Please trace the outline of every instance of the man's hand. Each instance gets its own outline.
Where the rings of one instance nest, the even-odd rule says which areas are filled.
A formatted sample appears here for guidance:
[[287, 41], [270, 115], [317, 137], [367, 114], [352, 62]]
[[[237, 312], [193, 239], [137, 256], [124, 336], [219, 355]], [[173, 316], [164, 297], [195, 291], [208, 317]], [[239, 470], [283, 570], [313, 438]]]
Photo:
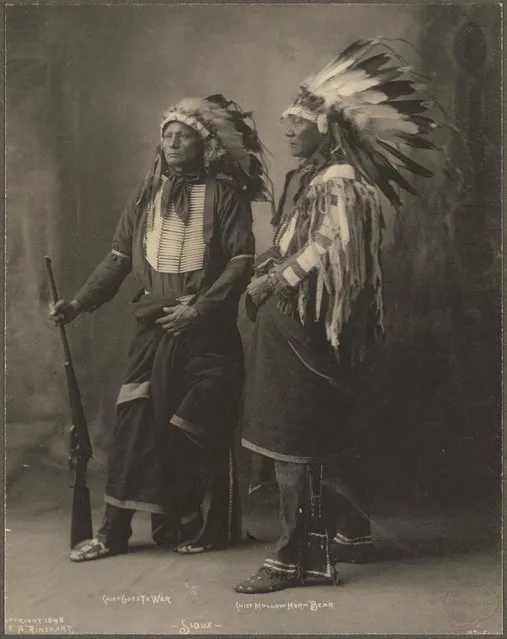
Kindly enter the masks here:
[[49, 303], [49, 317], [56, 325], [61, 324], [66, 324], [73, 321], [80, 313], [81, 309], [77, 301], [74, 300], [70, 302], [63, 300], [59, 300], [55, 303]]
[[250, 283], [247, 288], [247, 293], [252, 299], [257, 306], [259, 306], [267, 299], [271, 296], [272, 292], [271, 287], [268, 280], [268, 274], [257, 277], [254, 277]]
[[195, 324], [199, 318], [199, 313], [191, 306], [181, 304], [171, 307], [164, 307], [163, 310], [166, 315], [156, 320], [155, 323], [161, 326], [167, 333], [177, 333], [187, 329]]

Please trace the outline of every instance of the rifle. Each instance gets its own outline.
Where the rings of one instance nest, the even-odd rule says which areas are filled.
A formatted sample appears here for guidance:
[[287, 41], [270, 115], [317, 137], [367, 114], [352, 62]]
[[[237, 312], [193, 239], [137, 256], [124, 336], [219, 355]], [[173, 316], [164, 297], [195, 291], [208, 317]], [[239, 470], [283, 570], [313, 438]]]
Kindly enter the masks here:
[[[92, 524], [90, 494], [87, 485], [87, 464], [92, 455], [92, 450], [86, 418], [83, 409], [79, 389], [72, 362], [69, 344], [63, 323], [58, 323], [65, 357], [64, 365], [66, 376], [72, 424], [70, 430], [69, 466], [74, 475], [71, 526], [71, 548], [75, 547], [79, 542], [92, 538]], [[45, 259], [52, 298], [55, 304], [59, 299], [50, 259], [47, 255]]]

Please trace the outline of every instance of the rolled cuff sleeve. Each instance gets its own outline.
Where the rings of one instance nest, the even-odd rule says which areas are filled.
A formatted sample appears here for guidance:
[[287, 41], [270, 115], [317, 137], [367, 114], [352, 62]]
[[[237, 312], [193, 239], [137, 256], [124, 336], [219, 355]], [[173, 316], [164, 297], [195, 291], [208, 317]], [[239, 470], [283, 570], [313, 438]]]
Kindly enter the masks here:
[[200, 315], [205, 316], [221, 308], [224, 303], [229, 302], [231, 298], [237, 298], [238, 302], [253, 274], [253, 267], [254, 255], [244, 255], [236, 256], [229, 261], [224, 270], [217, 280], [213, 283], [205, 293], [198, 295], [193, 305]]
[[132, 195], [117, 224], [112, 240], [112, 249], [97, 267], [74, 298], [79, 304], [83, 311], [91, 312], [113, 298], [118, 291], [124, 279], [131, 272], [132, 238], [133, 223], [136, 212], [136, 196]]
[[112, 250], [102, 261], [97, 267], [80, 290], [74, 297], [83, 311], [90, 312], [97, 309], [104, 303], [112, 299], [119, 289], [123, 281], [131, 269], [131, 263], [130, 258], [118, 255]]

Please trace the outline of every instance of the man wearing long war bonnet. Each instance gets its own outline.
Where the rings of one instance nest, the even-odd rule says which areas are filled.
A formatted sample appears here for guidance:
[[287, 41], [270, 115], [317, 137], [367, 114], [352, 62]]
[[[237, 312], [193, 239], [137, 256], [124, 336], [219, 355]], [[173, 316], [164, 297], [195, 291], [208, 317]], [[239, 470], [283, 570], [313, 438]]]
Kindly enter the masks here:
[[157, 544], [186, 554], [225, 546], [239, 535], [237, 489], [232, 466], [232, 439], [244, 377], [242, 345], [236, 324], [239, 300], [250, 279], [255, 250], [250, 201], [270, 197], [261, 144], [249, 115], [219, 94], [204, 99], [188, 97], [169, 109], [163, 118], [154, 163], [134, 199], [121, 216], [112, 240], [112, 249], [70, 302], [61, 299], [49, 311], [55, 322], [70, 322], [80, 313], [94, 311], [114, 296], [127, 275], [132, 271], [142, 287], [132, 304], [136, 325], [122, 387], [117, 400], [116, 420], [110, 449], [104, 519], [96, 538], [79, 543], [71, 552], [71, 561], [84, 561], [127, 552], [134, 511], [151, 512], [153, 539]]
[[[393, 184], [415, 194], [415, 189], [402, 175], [400, 169], [428, 178], [432, 173], [409, 157], [413, 148], [434, 149], [426, 136], [435, 126], [427, 114], [428, 104], [412, 70], [399, 62], [398, 56], [380, 40], [357, 41], [301, 86], [294, 104], [283, 114], [289, 121], [287, 136], [292, 155], [302, 160], [298, 168], [289, 173], [274, 221], [274, 246], [257, 260], [255, 276], [246, 291], [250, 317], [255, 321], [251, 362], [245, 389], [243, 445], [265, 462], [271, 461], [280, 495], [281, 536], [275, 552], [265, 559], [258, 571], [234, 588], [242, 594], [260, 594], [297, 586], [338, 583], [335, 563], [368, 561], [372, 551], [370, 525], [350, 420], [354, 406], [358, 373], [372, 345], [383, 335], [383, 300], [380, 256], [382, 217], [379, 194], [383, 193], [396, 208], [402, 204]], [[256, 488], [265, 472], [253, 476], [252, 488]]]

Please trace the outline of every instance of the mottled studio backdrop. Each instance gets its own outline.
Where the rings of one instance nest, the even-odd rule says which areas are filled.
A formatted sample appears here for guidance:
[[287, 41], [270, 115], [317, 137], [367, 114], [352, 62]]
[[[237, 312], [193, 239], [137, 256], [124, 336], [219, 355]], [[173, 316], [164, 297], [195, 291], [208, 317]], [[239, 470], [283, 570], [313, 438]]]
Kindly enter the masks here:
[[[278, 194], [291, 161], [284, 146], [280, 114], [293, 97], [299, 80], [320, 68], [353, 39], [380, 36], [410, 40], [420, 53], [402, 43], [392, 44], [433, 79], [435, 91], [461, 132], [448, 148], [451, 160], [461, 173], [461, 181], [450, 186], [441, 179], [425, 190], [423, 200], [408, 200], [400, 227], [396, 231], [389, 211], [384, 254], [387, 342], [367, 377], [356, 424], [375, 497], [441, 504], [493, 497], [499, 483], [500, 437], [500, 7], [430, 6], [404, 5], [7, 7], [7, 357], [8, 451], [38, 445], [42, 454], [63, 464], [68, 414], [58, 332], [46, 321], [48, 297], [43, 255], [51, 254], [61, 295], [70, 298], [110, 247], [110, 237], [125, 202], [146, 171], [157, 140], [160, 115], [168, 105], [188, 94], [200, 95], [221, 92], [253, 111], [260, 133], [273, 154], [271, 168]], [[102, 468], [124, 357], [133, 324], [127, 305], [137, 286], [128, 280], [116, 300], [90, 316], [83, 316], [68, 330], [96, 452], [95, 468]], [[260, 204], [253, 211], [259, 252], [270, 243], [269, 208]], [[250, 329], [242, 313], [239, 324], [247, 347]]]

